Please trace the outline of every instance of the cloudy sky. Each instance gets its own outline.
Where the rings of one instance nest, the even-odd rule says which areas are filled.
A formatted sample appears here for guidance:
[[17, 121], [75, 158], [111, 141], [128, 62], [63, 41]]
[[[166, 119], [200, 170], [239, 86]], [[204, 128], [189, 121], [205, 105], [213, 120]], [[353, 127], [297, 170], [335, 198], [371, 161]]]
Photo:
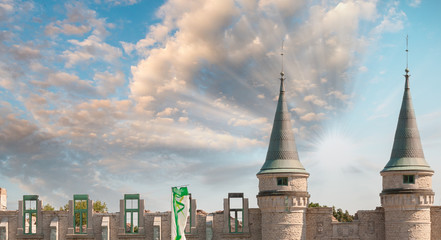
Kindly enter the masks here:
[[327, 1], [255, 0], [183, 0], [153, 1], [149, 0], [41, 1], [0, 0], [0, 186], [8, 190], [8, 209], [17, 209], [17, 202], [26, 194], [38, 194], [43, 201], [57, 207], [64, 205], [74, 194], [85, 193], [93, 200], [105, 201], [112, 211], [118, 211], [118, 201], [126, 193], [140, 193], [146, 202], [146, 208], [155, 211], [169, 211], [170, 187], [189, 184], [189, 189], [198, 201], [198, 208], [213, 211], [222, 209], [222, 200], [230, 192], [244, 192], [252, 207], [257, 207], [255, 196], [258, 190], [256, 174], [264, 162], [277, 100], [281, 67], [281, 44], [284, 40], [287, 96], [301, 161], [310, 174], [309, 191], [312, 201], [347, 209], [352, 213], [358, 209], [373, 209], [380, 204], [381, 181], [380, 172], [389, 159], [404, 86], [406, 35], [409, 34], [409, 61], [412, 94], [426, 159], [436, 172], [434, 176], [434, 191], [441, 195], [441, 129], [439, 122], [441, 115], [439, 67], [441, 28], [441, 2], [420, 0], [387, 1], [365, 0]]

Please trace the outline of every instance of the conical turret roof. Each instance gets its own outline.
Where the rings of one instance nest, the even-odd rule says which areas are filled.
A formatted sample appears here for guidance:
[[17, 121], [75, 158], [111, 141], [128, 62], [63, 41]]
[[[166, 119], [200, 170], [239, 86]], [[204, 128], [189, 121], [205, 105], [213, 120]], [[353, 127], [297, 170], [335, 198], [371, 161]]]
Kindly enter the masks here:
[[419, 133], [417, 126], [416, 120], [411, 97], [409, 85], [409, 71], [406, 67], [405, 82], [405, 88], [400, 113], [396, 130], [394, 142], [390, 159], [382, 172], [389, 171], [403, 171], [407, 170], [412, 171], [433, 171], [428, 164], [425, 159]]
[[280, 92], [278, 102], [273, 125], [269, 146], [265, 162], [258, 174], [281, 173], [307, 173], [305, 169], [299, 160], [298, 154], [295, 141], [291, 123], [290, 116], [285, 98], [284, 80], [285, 80], [283, 72], [282, 71], [280, 81], [281, 79]]

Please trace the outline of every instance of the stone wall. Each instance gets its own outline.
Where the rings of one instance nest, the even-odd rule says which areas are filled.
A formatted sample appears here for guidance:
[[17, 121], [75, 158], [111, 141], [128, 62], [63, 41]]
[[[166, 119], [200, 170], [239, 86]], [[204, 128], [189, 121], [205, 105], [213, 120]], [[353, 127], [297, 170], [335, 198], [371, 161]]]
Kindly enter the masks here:
[[435, 240], [436, 239], [441, 239], [441, 206], [435, 206], [431, 207], [431, 212], [430, 216], [431, 224], [431, 239]]
[[352, 222], [339, 222], [332, 216], [332, 208], [326, 207], [321, 207], [319, 208], [308, 208], [307, 213], [307, 239], [321, 240], [340, 239], [351, 240], [349, 239], [366, 240], [384, 240], [384, 212], [382, 208], [377, 208], [376, 210], [368, 211], [358, 211], [356, 214], [356, 219]]
[[[0, 240], [6, 239], [4, 240], [12, 239], [16, 239], [14, 238], [17, 233], [17, 219], [18, 211], [0, 211], [0, 217], [1, 225], [3, 225], [7, 222], [7, 227], [8, 228], [3, 229], [0, 228]], [[8, 236], [8, 238], [5, 237], [6, 233]], [[7, 229], [7, 233], [2, 231], [6, 231], [6, 229]]]
[[[433, 172], [424, 172], [404, 171], [396, 171], [392, 172], [382, 172], [383, 180], [383, 189], [428, 189], [432, 190], [432, 178]], [[407, 184], [403, 183], [403, 175], [415, 175], [415, 180], [414, 178], [415, 184]]]
[[306, 239], [311, 239], [322, 240], [329, 239], [332, 234], [332, 229], [333, 229], [332, 225], [333, 219], [332, 212], [332, 208], [328, 207], [320, 207], [318, 208], [308, 208], [307, 211], [306, 225], [307, 223]]
[[[264, 191], [307, 191], [307, 179], [309, 175], [305, 174], [291, 174], [288, 173], [284, 174], [264, 174], [258, 175], [259, 181], [259, 191], [263, 192]], [[281, 177], [284, 176], [288, 177], [288, 184], [287, 186], [283, 186], [277, 185], [277, 177]]]
[[379, 207], [375, 210], [365, 210], [357, 212], [357, 216], [358, 220], [357, 221], [359, 224], [358, 228], [360, 240], [385, 240], [384, 215], [384, 209]]
[[388, 240], [415, 239], [416, 240], [430, 240], [431, 234], [431, 221], [430, 217], [431, 213], [430, 208], [421, 208], [413, 210], [385, 209], [385, 238]]
[[[224, 210], [209, 214], [199, 210], [195, 217], [190, 234], [186, 234], [188, 240], [219, 240], [226, 239], [237, 240], [241, 239], [260, 240], [268, 240], [275, 236], [279, 239], [283, 239], [284, 234], [288, 234], [290, 240], [292, 235], [289, 231], [294, 230], [299, 232], [295, 237], [300, 239], [304, 230], [306, 240], [331, 240], [335, 239], [348, 240], [368, 240], [403, 239], [400, 232], [392, 231], [386, 239], [385, 222], [385, 211], [382, 207], [374, 210], [357, 212], [357, 219], [349, 223], [339, 223], [332, 217], [332, 208], [305, 208], [305, 215], [294, 215], [290, 213], [270, 213], [265, 218], [259, 209], [254, 208], [247, 211], [248, 232], [238, 233], [230, 233], [225, 230], [226, 219]], [[91, 239], [102, 240], [102, 225], [104, 217], [109, 219], [109, 239], [115, 240], [122, 239], [135, 239], [158, 240], [170, 239], [171, 212], [159, 212], [153, 213], [148, 211], [143, 213], [145, 231], [141, 234], [125, 234], [118, 231], [124, 224], [119, 212], [115, 213], [93, 213], [91, 217], [91, 224], [92, 234], [88, 235], [69, 237], [75, 239]], [[23, 220], [19, 215], [19, 211], [0, 211], [0, 220], [7, 223], [8, 238], [4, 238], [0, 231], [0, 239], [20, 240], [25, 239], [50, 239], [51, 223], [56, 220], [58, 224], [58, 240], [67, 239], [68, 219], [72, 217], [69, 211], [42, 211], [40, 215], [42, 219], [41, 234], [26, 236], [18, 233], [18, 223]], [[393, 219], [390, 219], [390, 223], [397, 222], [405, 223], [416, 219], [424, 224], [411, 229], [409, 237], [420, 239], [441, 239], [441, 207], [431, 207], [429, 211], [393, 211]], [[153, 229], [159, 220], [160, 227], [160, 235], [156, 236]], [[272, 228], [272, 231], [267, 231], [267, 235], [262, 236], [262, 226]], [[296, 225], [302, 222], [302, 217], [306, 217], [306, 226]], [[284, 223], [299, 228], [284, 228]], [[430, 220], [431, 232], [425, 226]], [[273, 224], [274, 218], [278, 224]]]
[[[124, 218], [119, 212], [115, 213], [91, 213], [88, 229], [88, 234], [69, 234], [67, 229], [72, 229], [72, 215], [70, 211], [40, 211], [38, 215], [39, 224], [36, 229], [41, 229], [37, 234], [29, 235], [23, 234], [23, 227], [19, 228], [19, 223], [23, 222], [23, 217], [19, 210], [15, 211], [0, 211], [0, 218], [7, 226], [7, 232], [5, 228], [5, 234], [0, 233], [0, 240], [35, 239], [61, 240], [68, 239], [90, 239], [103, 240], [107, 233], [103, 234], [103, 219], [108, 220], [108, 229], [109, 227], [108, 239], [114, 240], [121, 239], [138, 239], [153, 240], [170, 239], [171, 235], [171, 212], [157, 212], [153, 213], [148, 211], [142, 213], [139, 227], [145, 230], [136, 234], [128, 234], [124, 233]], [[243, 233], [229, 233], [228, 228], [225, 228], [224, 221], [225, 218], [224, 211], [208, 214], [202, 211], [193, 211], [193, 216], [194, 220], [190, 232], [186, 235], [187, 239], [195, 239], [202, 240], [209, 239], [213, 240], [222, 239], [246, 239], [261, 240], [261, 215], [259, 209], [248, 209], [247, 204], [244, 210], [244, 219], [243, 224], [247, 224]], [[55, 221], [58, 225], [56, 235], [50, 236], [54, 228], [52, 225]], [[155, 231], [155, 227], [159, 227], [159, 232]], [[211, 216], [212, 221], [209, 224], [208, 220]], [[9, 236], [6, 237], [6, 231]]]

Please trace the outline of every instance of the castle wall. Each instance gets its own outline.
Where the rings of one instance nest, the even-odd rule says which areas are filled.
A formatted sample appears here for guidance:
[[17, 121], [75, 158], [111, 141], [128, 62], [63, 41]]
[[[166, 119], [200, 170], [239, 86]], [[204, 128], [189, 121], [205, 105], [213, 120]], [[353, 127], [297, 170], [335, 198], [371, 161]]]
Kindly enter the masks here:
[[[42, 229], [41, 233], [30, 235], [23, 235], [23, 228], [19, 228], [18, 223], [24, 219], [18, 211], [0, 211], [0, 220], [7, 223], [7, 238], [0, 231], [0, 239], [16, 240], [19, 239], [41, 239], [56, 240], [55, 236], [51, 237], [51, 232], [54, 228], [50, 226], [54, 221], [58, 223], [57, 234], [59, 239], [90, 239], [103, 240], [103, 219], [108, 217], [109, 223], [109, 230], [108, 239], [114, 240], [123, 239], [138, 239], [153, 240], [170, 239], [171, 235], [171, 212], [158, 212], [154, 213], [148, 212], [144, 212], [142, 217], [144, 224], [139, 226], [145, 229], [138, 234], [128, 234], [124, 233], [124, 219], [119, 212], [115, 213], [92, 213], [88, 229], [92, 230], [86, 234], [69, 234], [67, 229], [71, 228], [72, 221], [68, 220], [73, 217], [69, 211], [41, 211], [37, 218], [41, 219], [41, 226], [36, 227]], [[259, 209], [246, 209], [247, 217], [243, 224], [247, 223], [249, 227], [244, 227], [244, 233], [230, 233], [225, 230], [225, 217], [223, 211], [210, 214], [212, 217], [212, 223], [208, 224], [207, 220], [210, 216], [202, 211], [196, 214], [190, 233], [186, 234], [187, 239], [201, 240], [242, 239], [261, 240], [261, 214]], [[155, 223], [160, 225], [160, 232], [155, 233]], [[210, 234], [206, 235], [209, 230]], [[154, 222], [159, 220], [159, 223]]]
[[[18, 211], [0, 211], [0, 220], [2, 224], [6, 222], [7, 222], [7, 228], [8, 234], [9, 239], [12, 239], [11, 236], [15, 236], [17, 232], [17, 219]], [[1, 229], [0, 227], [0, 239], [3, 240], [3, 239], [7, 240], [8, 238], [4, 238], [5, 234], [5, 233], [2, 231], [7, 229]]]
[[[68, 218], [70, 216], [67, 211], [43, 211], [42, 214], [43, 219], [42, 228], [42, 232], [44, 236], [50, 236], [51, 231], [50, 227], [51, 221], [55, 218], [59, 219], [58, 220], [59, 227], [58, 228], [59, 233], [58, 234], [58, 239], [62, 239], [64, 238], [60, 236], [64, 236], [67, 234]], [[22, 219], [19, 220], [22, 221]], [[62, 227], [59, 226], [64, 226]]]
[[340, 239], [351, 240], [384, 240], [384, 212], [382, 208], [377, 208], [376, 210], [368, 211], [358, 211], [357, 214], [358, 218], [352, 222], [338, 222], [332, 215], [332, 208], [326, 207], [322, 207], [320, 208], [308, 208], [307, 213], [307, 239], [322, 240]]
[[[242, 239], [259, 240], [263, 239], [261, 235], [261, 214], [259, 209], [248, 209], [249, 228], [249, 232], [237, 233], [230, 233], [227, 231], [225, 231], [225, 224], [229, 224], [224, 221], [224, 212], [220, 211], [213, 214], [213, 236], [212, 240], [220, 240], [224, 239], [237, 240]], [[203, 233], [198, 236], [203, 237]], [[205, 239], [204, 237], [199, 239]]]
[[332, 222], [332, 208], [328, 207], [322, 207], [318, 208], [307, 208], [307, 216], [306, 225], [307, 223], [306, 239], [326, 240], [329, 239], [332, 234], [333, 229]]
[[[347, 240], [374, 240], [397, 239], [441, 239], [441, 206], [430, 207], [430, 211], [400, 211], [386, 212], [382, 207], [375, 210], [363, 211], [357, 211], [357, 219], [349, 223], [341, 223], [332, 218], [332, 208], [305, 208], [305, 215], [298, 215], [290, 213], [270, 213], [262, 214], [260, 210], [255, 208], [248, 210], [248, 216], [249, 232], [237, 233], [230, 233], [225, 231], [225, 218], [223, 210], [210, 214], [200, 211], [196, 216], [195, 224], [190, 233], [186, 235], [188, 240], [218, 240], [229, 239], [233, 240], [246, 239], [254, 240], [283, 239], [291, 239], [294, 230], [295, 237], [301, 237], [304, 231], [306, 240], [332, 240], [336, 239]], [[75, 236], [75, 239], [91, 239], [102, 240], [102, 222], [104, 217], [109, 217], [109, 239], [115, 240], [122, 239], [141, 239], [152, 240], [169, 239], [171, 232], [170, 212], [143, 213], [145, 233], [132, 235], [120, 232], [124, 223], [120, 221], [120, 213], [93, 213], [91, 221], [93, 232], [90, 236]], [[0, 220], [8, 222], [8, 239], [12, 240], [21, 239], [50, 239], [51, 223], [54, 219], [58, 219], [58, 239], [67, 239], [68, 220], [71, 216], [68, 211], [42, 211], [42, 234], [27, 236], [18, 233], [18, 222], [23, 220], [19, 215], [19, 211], [0, 211]], [[159, 218], [161, 227], [160, 238], [154, 238], [154, 221]], [[394, 222], [407, 223], [411, 224], [409, 234], [401, 232], [399, 225], [394, 225]], [[262, 227], [267, 227], [266, 235], [262, 235]], [[385, 220], [389, 218], [388, 231], [385, 227]], [[306, 226], [301, 226], [302, 218], [306, 219]], [[211, 215], [213, 220], [210, 226], [207, 221]], [[283, 223], [297, 227], [291, 228], [286, 228]], [[431, 230], [426, 227], [427, 224], [431, 225]], [[414, 221], [422, 223], [416, 226]], [[207, 235], [207, 230], [213, 233]]]
[[360, 240], [385, 240], [384, 209], [379, 207], [375, 210], [366, 210], [358, 211], [357, 214], [358, 219], [357, 221], [359, 224], [358, 229]]

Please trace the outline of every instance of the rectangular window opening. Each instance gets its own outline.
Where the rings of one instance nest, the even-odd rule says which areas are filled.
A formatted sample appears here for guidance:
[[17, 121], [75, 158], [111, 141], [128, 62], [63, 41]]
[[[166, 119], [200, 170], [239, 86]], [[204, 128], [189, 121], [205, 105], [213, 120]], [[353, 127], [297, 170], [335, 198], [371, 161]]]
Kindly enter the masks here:
[[414, 175], [403, 175], [403, 183], [406, 184], [413, 184], [415, 183], [415, 179]]
[[36, 234], [37, 226], [37, 211], [38, 195], [24, 195], [23, 198], [23, 227], [24, 225], [23, 233], [26, 234]]
[[229, 229], [230, 233], [242, 233], [243, 231], [243, 194], [231, 194], [230, 192], [228, 200], [229, 208]]
[[128, 233], [135, 233], [135, 234], [139, 232], [139, 194], [125, 194], [124, 196], [125, 210], [125, 232]]
[[288, 186], [288, 177], [278, 177], [277, 180], [277, 185], [280, 186]]
[[88, 221], [88, 195], [74, 195], [74, 233], [79, 234], [85, 234], [87, 233]]

